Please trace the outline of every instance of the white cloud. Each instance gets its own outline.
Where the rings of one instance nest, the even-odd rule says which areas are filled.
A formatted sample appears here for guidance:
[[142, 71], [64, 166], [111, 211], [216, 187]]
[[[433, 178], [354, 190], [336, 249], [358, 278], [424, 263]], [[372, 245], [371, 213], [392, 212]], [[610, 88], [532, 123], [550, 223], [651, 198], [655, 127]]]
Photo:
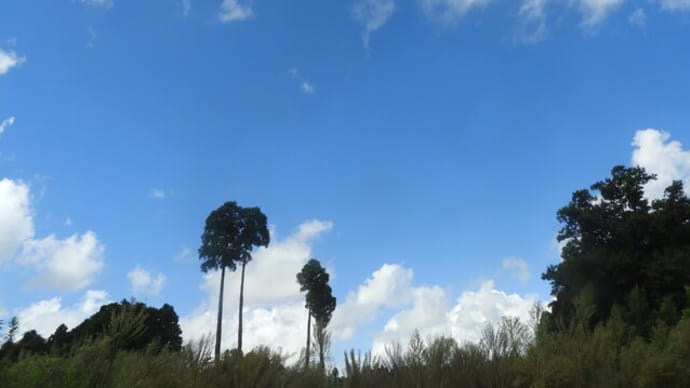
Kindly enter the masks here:
[[492, 2], [494, 0], [421, 0], [421, 5], [424, 12], [430, 19], [438, 21], [445, 24], [451, 24], [462, 18], [467, 13], [471, 10], [478, 7], [485, 6]]
[[670, 11], [685, 11], [690, 10], [690, 0], [660, 0], [662, 9]]
[[110, 0], [77, 0], [80, 2], [84, 4], [86, 4], [99, 7], [108, 8], [112, 6], [114, 1]]
[[14, 122], [15, 118], [12, 116], [0, 122], [0, 134], [2, 134], [3, 133], [5, 129], [14, 124]]
[[507, 271], [511, 272], [513, 278], [518, 280], [522, 283], [525, 283], [529, 280], [530, 276], [528, 264], [525, 260], [519, 258], [513, 257], [508, 257], [502, 260], [502, 268]]
[[146, 295], [150, 295], [154, 296], [159, 295], [166, 281], [166, 276], [161, 273], [154, 277], [147, 271], [138, 266], [137, 266], [126, 275], [130, 282], [131, 291], [135, 296]]
[[546, 39], [548, 35], [548, 32], [546, 24], [546, 14], [545, 7], [548, 0], [524, 0], [518, 12], [519, 24], [518, 31], [516, 35], [516, 41], [528, 44], [532, 44], [540, 42]]
[[645, 11], [641, 8], [637, 8], [630, 14], [628, 19], [631, 25], [643, 29], [646, 27], [646, 15]]
[[301, 91], [306, 94], [314, 94], [316, 91], [316, 87], [311, 83], [307, 81], [303, 81], [300, 86]]
[[363, 25], [364, 29], [362, 37], [365, 49], [370, 49], [370, 40], [371, 34], [385, 25], [395, 10], [395, 4], [393, 0], [365, 0], [357, 2], [353, 9], [353, 15], [356, 21]]
[[670, 134], [656, 129], [646, 129], [636, 131], [632, 144], [635, 148], [632, 157], [632, 164], [642, 166], [649, 172], [657, 175], [657, 180], [649, 182], [645, 188], [645, 193], [648, 198], [655, 199], [663, 197], [664, 190], [675, 180], [681, 180], [686, 188], [690, 187], [690, 150], [684, 150], [681, 143], [677, 141], [670, 141]]
[[94, 232], [88, 231], [80, 235], [75, 234], [63, 240], [57, 239], [54, 235], [38, 240], [30, 240], [25, 242], [23, 250], [19, 259], [20, 264], [34, 268], [38, 273], [29, 285], [36, 288], [52, 288], [61, 291], [71, 291], [80, 289], [89, 286], [104, 267], [103, 254], [105, 249]]
[[191, 0], [181, 0], [181, 4], [183, 11], [183, 15], [187, 17], [191, 9]]
[[95, 42], [97, 37], [95, 30], [94, 31], [93, 27], [89, 26], [87, 29], [87, 32], [89, 36], [89, 38], [86, 45], [88, 48], [92, 48], [95, 46]]
[[412, 297], [411, 281], [413, 276], [413, 271], [396, 264], [384, 264], [381, 268], [372, 273], [372, 276], [367, 279], [356, 290], [349, 293], [344, 302], [340, 303], [334, 313], [332, 327], [336, 338], [340, 340], [348, 340], [356, 334], [358, 326], [375, 320], [383, 310], [388, 309], [398, 308], [408, 304]]
[[244, 5], [236, 0], [224, 0], [220, 6], [219, 17], [220, 21], [225, 23], [229, 22], [240, 21], [244, 20], [253, 16], [253, 11], [250, 5]]
[[[304, 295], [300, 293], [295, 276], [312, 256], [311, 243], [319, 236], [332, 228], [332, 222], [313, 220], [301, 224], [294, 233], [282, 239], [277, 238], [275, 233], [271, 231], [272, 242], [269, 247], [256, 249], [253, 253], [253, 260], [247, 264], [245, 278], [244, 346], [248, 349], [260, 344], [269, 344], [294, 353], [299, 351], [303, 338], [293, 333], [306, 331], [306, 311], [304, 307]], [[215, 330], [220, 273], [217, 271], [204, 275], [201, 287], [206, 293], [205, 298], [195, 312], [180, 319], [180, 323], [185, 334], [185, 340], [195, 339]], [[232, 334], [237, 327], [237, 316], [240, 275], [239, 271], [226, 273], [223, 328], [224, 326], [223, 347], [230, 348], [236, 346], [236, 335]]]
[[11, 258], [16, 251], [28, 240], [33, 237], [34, 229], [30, 205], [29, 186], [20, 181], [15, 181], [8, 179], [2, 179], [0, 182], [0, 263]]
[[581, 25], [586, 29], [592, 29], [596, 27], [607, 18], [609, 14], [617, 9], [620, 5], [627, 0], [580, 0], [580, 9], [583, 15], [583, 19]]
[[197, 257], [196, 258], [196, 253], [189, 248], [187, 247], [182, 247], [178, 253], [173, 257], [173, 260], [177, 262], [193, 262]]
[[58, 297], [36, 302], [18, 312], [17, 316], [20, 323], [20, 330], [22, 333], [30, 330], [35, 330], [41, 335], [46, 338], [52, 334], [58, 326], [64, 323], [70, 329], [81, 323], [82, 321], [98, 311], [101, 305], [110, 303], [107, 292], [95, 290], [88, 290], [82, 297], [79, 302], [70, 307], [62, 307], [62, 298]]
[[415, 287], [411, 289], [412, 299], [411, 306], [399, 312], [389, 319], [383, 330], [375, 336], [372, 347], [372, 352], [376, 355], [381, 355], [385, 352], [385, 348], [395, 343], [406, 343], [412, 335], [417, 330], [422, 337], [445, 335], [452, 337], [461, 343], [466, 342], [476, 342], [480, 339], [482, 330], [487, 324], [499, 322], [502, 317], [507, 316], [520, 318], [523, 322], [527, 322], [529, 318], [529, 311], [537, 300], [535, 296], [521, 296], [517, 294], [508, 294], [495, 288], [493, 281], [489, 280], [482, 283], [477, 291], [466, 291], [461, 294], [454, 305], [450, 306], [448, 293], [438, 286], [430, 287]]
[[149, 193], [149, 197], [153, 199], [164, 199], [167, 197], [167, 193], [165, 190], [158, 188], [152, 188]]
[[26, 61], [26, 57], [17, 56], [16, 52], [10, 51], [5, 51], [2, 49], [0, 49], [0, 75], [4, 75], [12, 68], [20, 65]]

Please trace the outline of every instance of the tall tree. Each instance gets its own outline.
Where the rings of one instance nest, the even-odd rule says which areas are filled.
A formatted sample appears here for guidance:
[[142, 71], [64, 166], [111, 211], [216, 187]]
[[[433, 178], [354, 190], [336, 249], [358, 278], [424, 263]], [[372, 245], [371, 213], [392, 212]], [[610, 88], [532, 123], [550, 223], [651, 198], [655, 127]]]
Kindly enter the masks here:
[[640, 297], [646, 298], [643, 302], [657, 310], [664, 299], [669, 298], [678, 309], [688, 304], [685, 298], [685, 287], [690, 284], [690, 202], [684, 192], [680, 182], [675, 182], [666, 189], [664, 197], [649, 203], [644, 194], [644, 186], [656, 177], [639, 167], [616, 166], [612, 169], [611, 176], [592, 185], [589, 190], [579, 190], [574, 193], [569, 204], [558, 211], [558, 219], [563, 225], [558, 235], [558, 240], [566, 243], [562, 251], [562, 261], [558, 264], [549, 266], [542, 278], [551, 282], [554, 299], [551, 315], [564, 323], [570, 322], [575, 312], [574, 303], [579, 294], [589, 287], [594, 294], [595, 311], [590, 321], [591, 325], [607, 319], [614, 304], [625, 305], [628, 297], [637, 286]]
[[201, 270], [205, 273], [211, 270], [221, 270], [215, 353], [216, 360], [220, 360], [220, 351], [225, 270], [235, 271], [240, 264], [241, 268], [241, 277], [239, 302], [238, 351], [242, 354], [242, 314], [244, 294], [243, 290], [246, 264], [252, 259], [251, 250], [256, 246], [268, 246], [270, 240], [266, 217], [258, 207], [244, 208], [239, 206], [234, 202], [226, 202], [207, 217], [201, 245], [199, 249], [199, 257], [202, 261]]
[[19, 331], [19, 322], [17, 317], [13, 316], [10, 321], [9, 324], [7, 331], [5, 335], [5, 340], [10, 343], [14, 342]]
[[307, 333], [307, 339], [305, 363], [305, 369], [309, 367], [309, 363], [311, 346], [310, 342], [311, 338], [311, 321], [312, 315], [315, 319], [315, 331], [317, 334], [317, 344], [319, 347], [319, 361], [322, 368], [324, 367], [324, 361], [325, 357], [324, 350], [329, 338], [326, 329], [336, 305], [336, 299], [332, 294], [332, 290], [329, 284], [329, 275], [321, 265], [319, 261], [311, 258], [297, 275], [297, 281], [300, 285], [300, 291], [306, 291], [306, 304], [305, 306], [308, 310]]

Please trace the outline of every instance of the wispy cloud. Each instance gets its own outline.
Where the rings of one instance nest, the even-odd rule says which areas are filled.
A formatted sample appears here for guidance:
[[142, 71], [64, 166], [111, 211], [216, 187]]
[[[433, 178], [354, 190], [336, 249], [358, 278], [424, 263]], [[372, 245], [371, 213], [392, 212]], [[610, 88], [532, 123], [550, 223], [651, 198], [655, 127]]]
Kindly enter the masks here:
[[12, 125], [13, 125], [15, 118], [12, 116], [0, 122], [0, 134], [2, 134], [6, 128], [7, 128]]
[[253, 16], [253, 11], [250, 4], [242, 4], [236, 0], [225, 0], [221, 3], [219, 14], [219, 18], [221, 22], [226, 23], [245, 20]]
[[166, 198], [168, 194], [164, 189], [156, 188], [152, 188], [149, 193], [149, 197], [153, 199], [161, 200]]
[[97, 36], [95, 31], [93, 27], [91, 26], [90, 25], [87, 29], [87, 32], [89, 36], [86, 46], [89, 48], [93, 48], [94, 47]]
[[509, 257], [502, 260], [502, 268], [505, 270], [510, 272], [513, 278], [521, 282], [521, 283], [525, 283], [529, 280], [530, 276], [528, 264], [525, 260], [519, 258], [513, 257]]
[[316, 93], [316, 85], [303, 77], [297, 67], [291, 67], [287, 72], [290, 78], [299, 82], [299, 88], [302, 93], [311, 95]]
[[188, 16], [189, 13], [191, 9], [191, 0], [181, 0], [181, 4], [184, 16]]
[[354, 5], [353, 11], [353, 15], [356, 21], [363, 25], [364, 29], [362, 36], [364, 46], [368, 51], [370, 48], [370, 42], [371, 34], [385, 25], [394, 12], [396, 7], [393, 0], [363, 0]]
[[112, 7], [114, 3], [113, 0], [77, 0], [81, 3], [88, 4], [94, 6], [106, 8]]
[[611, 13], [621, 6], [626, 0], [580, 0], [580, 9], [583, 17], [581, 25], [585, 30], [589, 30], [591, 32], [603, 22], [609, 15]]
[[457, 21], [467, 14], [471, 10], [475, 8], [487, 5], [495, 0], [421, 0], [422, 9], [428, 18], [443, 24], [451, 24]]
[[544, 40], [548, 37], [548, 31], [546, 23], [547, 18], [545, 9], [546, 3], [550, 0], [524, 0], [518, 12], [518, 26], [515, 41], [519, 43], [532, 44], [540, 42]]
[[20, 65], [26, 61], [26, 57], [19, 56], [13, 51], [6, 51], [0, 48], [0, 75], [4, 75], [12, 68]]
[[690, 10], [690, 0], [660, 0], [661, 8], [665, 10], [674, 11], [683, 11]]
[[308, 94], [313, 94], [316, 92], [316, 88], [313, 84], [308, 81], [303, 81], [300, 86], [300, 90], [301, 89], [303, 93]]
[[181, 248], [179, 252], [173, 258], [174, 261], [179, 262], [192, 262], [196, 259], [195, 252], [191, 250], [191, 249], [185, 246]]
[[641, 8], [637, 8], [630, 14], [628, 19], [631, 25], [632, 25], [641, 29], [644, 29], [646, 26], [646, 15], [645, 11]]

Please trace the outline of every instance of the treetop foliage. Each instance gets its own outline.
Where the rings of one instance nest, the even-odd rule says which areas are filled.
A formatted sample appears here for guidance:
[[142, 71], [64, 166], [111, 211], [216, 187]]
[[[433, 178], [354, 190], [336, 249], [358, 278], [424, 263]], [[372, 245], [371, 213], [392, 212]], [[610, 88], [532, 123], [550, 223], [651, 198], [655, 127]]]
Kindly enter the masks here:
[[682, 183], [678, 181], [672, 183], [665, 191], [664, 197], [653, 201], [651, 205], [644, 195], [644, 185], [657, 178], [640, 167], [615, 166], [611, 172], [611, 176], [592, 185], [589, 190], [579, 190], [574, 193], [569, 204], [558, 211], [557, 218], [563, 225], [558, 235], [558, 240], [567, 242], [562, 251], [562, 261], [558, 264], [549, 266], [541, 277], [551, 283], [552, 294], [557, 299], [551, 304], [553, 316], [565, 322], [573, 318], [576, 298], [588, 287], [592, 287], [594, 310], [591, 324], [607, 319], [612, 307], [617, 304], [625, 305], [630, 294], [636, 287], [645, 303], [656, 308], [666, 299], [678, 309], [686, 306], [685, 288], [690, 284], [690, 202], [684, 192]]
[[202, 245], [199, 249], [199, 257], [203, 261], [201, 265], [202, 272], [206, 272], [224, 267], [228, 268], [233, 272], [236, 268], [238, 263], [248, 263], [252, 257], [251, 253], [253, 246], [268, 246], [270, 239], [269, 232], [267, 228], [267, 218], [258, 207], [245, 208], [238, 206], [236, 202], [227, 202], [210, 213], [206, 220], [204, 232], [202, 236]]

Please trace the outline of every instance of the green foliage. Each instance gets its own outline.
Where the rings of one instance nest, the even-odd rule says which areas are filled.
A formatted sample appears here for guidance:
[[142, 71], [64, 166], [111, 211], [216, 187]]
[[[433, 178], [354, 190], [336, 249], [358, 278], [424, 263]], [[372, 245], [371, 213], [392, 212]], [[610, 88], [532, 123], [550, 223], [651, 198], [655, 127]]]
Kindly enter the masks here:
[[241, 275], [239, 312], [238, 341], [237, 345], [240, 353], [242, 352], [242, 327], [243, 297], [245, 266], [252, 258], [251, 252], [254, 246], [269, 246], [270, 236], [267, 226], [267, 218], [258, 207], [244, 208], [239, 206], [234, 202], [226, 202], [207, 217], [201, 245], [199, 249], [199, 257], [202, 261], [201, 270], [205, 273], [211, 270], [221, 269], [221, 276], [216, 334], [215, 359], [220, 360], [220, 346], [222, 330], [222, 311], [224, 295], [223, 289], [224, 285], [225, 269], [236, 270], [238, 263], [242, 267]]
[[234, 202], [227, 202], [212, 212], [206, 220], [204, 232], [202, 236], [202, 244], [199, 250], [199, 257], [202, 261], [201, 268], [203, 272], [219, 269], [225, 267], [233, 271], [237, 268], [237, 264], [245, 264], [252, 259], [251, 251], [254, 246], [268, 246], [270, 238], [267, 226], [267, 218], [258, 207], [244, 208], [239, 206]]
[[310, 324], [312, 315], [315, 319], [314, 332], [319, 355], [319, 364], [322, 370], [325, 370], [325, 355], [327, 352], [327, 348], [330, 343], [330, 335], [326, 329], [336, 305], [336, 299], [332, 294], [332, 290], [329, 284], [329, 275], [321, 265], [319, 261], [315, 259], [310, 259], [296, 276], [297, 281], [300, 286], [300, 291], [306, 291], [306, 302], [305, 306], [308, 310], [308, 316], [307, 329], [308, 327], [305, 361], [305, 368], [309, 366], [310, 350]]
[[563, 262], [548, 267], [542, 277], [551, 283], [554, 300], [551, 305], [552, 326], [557, 326], [559, 320], [566, 323], [574, 319], [575, 300], [586, 287], [591, 288], [594, 309], [589, 326], [607, 320], [614, 304], [626, 305], [626, 297], [631, 308], [629, 318], [634, 320], [635, 329], [647, 337], [653, 325], [643, 309], [660, 306], [665, 299], [679, 309], [686, 307], [685, 287], [690, 283], [690, 203], [680, 182], [675, 182], [666, 189], [664, 198], [649, 203], [643, 196], [643, 185], [656, 178], [639, 167], [628, 168], [617, 166], [612, 169], [611, 176], [592, 185], [590, 190], [580, 190], [574, 193], [569, 204], [558, 211], [557, 219], [563, 224], [557, 239], [566, 243], [562, 253]]

